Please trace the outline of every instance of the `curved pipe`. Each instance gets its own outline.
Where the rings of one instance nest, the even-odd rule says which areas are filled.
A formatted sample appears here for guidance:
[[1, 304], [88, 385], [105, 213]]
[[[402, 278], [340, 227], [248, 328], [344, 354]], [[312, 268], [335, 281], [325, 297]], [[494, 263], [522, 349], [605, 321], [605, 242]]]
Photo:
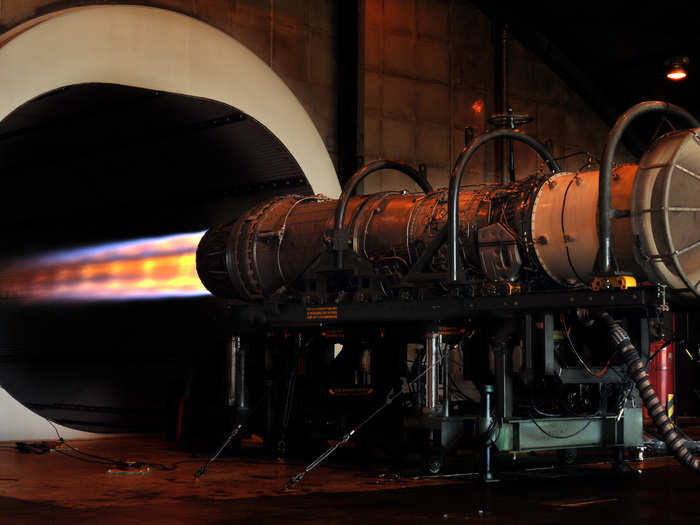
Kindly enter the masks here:
[[[347, 206], [351, 196], [353, 195], [358, 185], [369, 175], [379, 170], [386, 169], [391, 169], [405, 174], [418, 184], [424, 193], [429, 193], [433, 191], [432, 185], [416, 170], [408, 164], [397, 161], [385, 159], [372, 162], [359, 170], [354, 174], [344, 187], [335, 210], [334, 228], [334, 232], [342, 230], [344, 222]], [[339, 243], [335, 243], [334, 247], [337, 251], [337, 268], [342, 268], [343, 262], [342, 251], [340, 248]], [[338, 240], [342, 243], [342, 239]]]
[[648, 413], [653, 420], [669, 451], [671, 451], [678, 461], [693, 471], [700, 474], [700, 458], [689, 451], [669, 420], [668, 415], [649, 380], [648, 374], [638, 352], [632, 343], [626, 331], [608, 313], [603, 313], [600, 318], [605, 325], [611, 338], [616, 351], [620, 352], [626, 363], [628, 373], [634, 382], [647, 409]]
[[458, 283], [457, 253], [458, 235], [458, 211], [459, 191], [465, 167], [479, 148], [485, 144], [499, 138], [507, 138], [524, 143], [536, 151], [548, 166], [552, 173], [558, 173], [560, 169], [551, 152], [538, 140], [518, 130], [504, 129], [497, 129], [482, 135], [472, 142], [469, 146], [464, 148], [454, 169], [450, 181], [448, 201], [448, 240], [449, 246], [448, 257], [448, 282]]
[[634, 120], [645, 113], [664, 112], [667, 116], [671, 115], [686, 121], [692, 127], [700, 127], [700, 123], [689, 112], [675, 105], [660, 101], [648, 101], [637, 104], [626, 111], [617, 121], [609, 133], [601, 159], [599, 175], [598, 224], [599, 247], [596, 263], [596, 271], [604, 276], [612, 273], [613, 258], [612, 251], [611, 226], [615, 211], [611, 205], [611, 199], [612, 165], [615, 152], [623, 134]]

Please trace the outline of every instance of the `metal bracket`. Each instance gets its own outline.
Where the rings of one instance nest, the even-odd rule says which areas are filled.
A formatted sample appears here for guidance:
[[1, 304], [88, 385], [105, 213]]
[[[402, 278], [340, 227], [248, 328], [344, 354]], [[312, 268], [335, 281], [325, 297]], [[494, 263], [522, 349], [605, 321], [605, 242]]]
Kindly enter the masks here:
[[602, 276], [594, 277], [591, 287], [594, 291], [598, 291], [613, 288], [624, 290], [636, 287], [637, 283], [636, 279], [630, 275], [620, 275], [616, 276]]

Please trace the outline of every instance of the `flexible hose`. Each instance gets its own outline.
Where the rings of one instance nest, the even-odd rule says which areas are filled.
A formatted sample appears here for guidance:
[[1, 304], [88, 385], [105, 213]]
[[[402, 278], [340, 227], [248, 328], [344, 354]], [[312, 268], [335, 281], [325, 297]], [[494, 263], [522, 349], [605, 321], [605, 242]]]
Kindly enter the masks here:
[[607, 313], [603, 313], [600, 318], [607, 328], [615, 348], [623, 357], [627, 366], [628, 373], [634, 382], [647, 409], [649, 415], [654, 422], [667, 447], [671, 451], [678, 461], [700, 475], [700, 457], [695, 455], [685, 446], [684, 441], [674, 429], [673, 425], [670, 421], [664, 407], [659, 400], [655, 391], [650, 382], [649, 377], [639, 353], [632, 343], [626, 331]]

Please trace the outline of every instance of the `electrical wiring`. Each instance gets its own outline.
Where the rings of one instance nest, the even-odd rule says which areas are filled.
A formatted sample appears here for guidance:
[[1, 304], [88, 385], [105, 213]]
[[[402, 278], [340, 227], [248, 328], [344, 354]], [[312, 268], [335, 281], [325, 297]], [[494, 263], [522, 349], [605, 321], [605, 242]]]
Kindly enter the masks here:
[[470, 397], [461, 390], [456, 382], [452, 376], [450, 374], [449, 379], [454, 391], [464, 399], [462, 400], [468, 401], [472, 403], [478, 403], [477, 401]]
[[[492, 424], [488, 426], [491, 428], [490, 432], [487, 428], [487, 439], [484, 445], [484, 448], [488, 446], [495, 445], [499, 440], [502, 428], [501, 422], [496, 419], [498, 418], [492, 418]], [[498, 426], [498, 432], [495, 438], [491, 440], [491, 435], [493, 434], [493, 430], [492, 426], [493, 425]]]
[[44, 419], [50, 424], [57, 436], [60, 444], [64, 445], [76, 453], [85, 456], [113, 464], [119, 464], [123, 463], [123, 461], [112, 458], [90, 454], [79, 450], [68, 443], [60, 434], [57, 427], [52, 421], [47, 418]]
[[598, 163], [600, 162], [600, 160], [589, 152], [581, 150], [576, 152], [570, 153], [562, 156], [556, 157], [555, 156], [554, 160], [563, 160], [576, 156], [587, 156]]
[[530, 406], [531, 410], [533, 410], [539, 415], [545, 417], [555, 418], [558, 417], [564, 417], [563, 414], [556, 414], [545, 412], [535, 405], [533, 401], [531, 401]]
[[[119, 467], [127, 466], [127, 463], [123, 460], [88, 453], [80, 450], [74, 447], [61, 436], [55, 424], [47, 418], [44, 419], [50, 424], [57, 436], [60, 444], [66, 446], [76, 454], [71, 454], [65, 451], [56, 448], [55, 451], [67, 457], [82, 461], [91, 463], [111, 466], [115, 465]], [[137, 464], [166, 471], [175, 470], [175, 467], [169, 467], [161, 463], [157, 463], [136, 461]]]
[[569, 347], [588, 374], [594, 377], [600, 377], [604, 375], [608, 370], [610, 366], [612, 360], [612, 356], [610, 357], [605, 365], [601, 371], [597, 373], [593, 372], [586, 362], [581, 357], [576, 349], [570, 336], [569, 329], [566, 324], [566, 322], [563, 313], [560, 317], [560, 322], [562, 323], [563, 331], [565, 337], [567, 341]]
[[[564, 334], [567, 341], [568, 345], [578, 360], [587, 372], [594, 377], [601, 377], [607, 370], [611, 370], [627, 383], [629, 379], [622, 376], [614, 367], [610, 367], [612, 360], [612, 355], [600, 373], [594, 373], [590, 367], [585, 362], [577, 351], [570, 336], [570, 330], [567, 326], [565, 320], [564, 315], [560, 315], [560, 320], [564, 329]], [[662, 346], [651, 355], [649, 357], [644, 366], [646, 366], [663, 350], [676, 341], [676, 337], [672, 337], [671, 339], [663, 342]]]
[[568, 439], [576, 436], [582, 433], [588, 428], [595, 418], [595, 416], [591, 416], [583, 427], [575, 432], [571, 434], [562, 436], [558, 436], [550, 433], [540, 426], [538, 422], [533, 418], [530, 419], [538, 429], [544, 434], [554, 439]]
[[110, 466], [121, 463], [122, 462], [113, 462], [97, 460], [91, 459], [77, 455], [67, 453], [66, 451], [55, 449], [56, 452], [67, 457], [78, 460], [84, 462], [103, 465]]
[[[563, 329], [563, 333], [568, 346], [576, 358], [589, 375], [593, 377], [602, 377], [607, 371], [612, 370], [625, 384], [626, 388], [621, 397], [618, 406], [618, 419], [622, 413], [624, 406], [634, 387], [634, 383], [627, 378], [622, 376], [615, 368], [610, 366], [612, 362], [613, 356], [610, 357], [601, 371], [596, 373], [591, 368], [583, 359], [576, 349], [570, 334], [570, 330], [566, 323], [564, 315], [562, 313], [560, 320]], [[661, 347], [651, 354], [645, 364], [645, 368], [650, 364], [659, 353], [675, 341], [675, 336], [669, 340], [663, 342]], [[560, 436], [563, 439], [574, 437], [584, 431], [590, 424], [595, 416], [591, 416], [591, 419], [578, 431], [568, 436]], [[549, 433], [540, 426], [533, 418], [532, 420], [538, 429], [550, 437], [555, 438], [561, 438]], [[537, 411], [536, 407], [532, 408]]]

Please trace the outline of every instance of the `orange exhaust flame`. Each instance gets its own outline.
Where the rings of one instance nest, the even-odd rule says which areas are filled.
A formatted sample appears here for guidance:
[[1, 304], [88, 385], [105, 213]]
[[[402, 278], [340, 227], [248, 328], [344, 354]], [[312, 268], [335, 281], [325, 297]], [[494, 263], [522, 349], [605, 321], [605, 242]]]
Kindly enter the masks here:
[[82, 249], [64, 251], [15, 262], [0, 272], [0, 295], [29, 302], [44, 301], [79, 301], [137, 299], [152, 299], [209, 295], [197, 276], [195, 261], [196, 248], [204, 232], [198, 232], [101, 245]]

